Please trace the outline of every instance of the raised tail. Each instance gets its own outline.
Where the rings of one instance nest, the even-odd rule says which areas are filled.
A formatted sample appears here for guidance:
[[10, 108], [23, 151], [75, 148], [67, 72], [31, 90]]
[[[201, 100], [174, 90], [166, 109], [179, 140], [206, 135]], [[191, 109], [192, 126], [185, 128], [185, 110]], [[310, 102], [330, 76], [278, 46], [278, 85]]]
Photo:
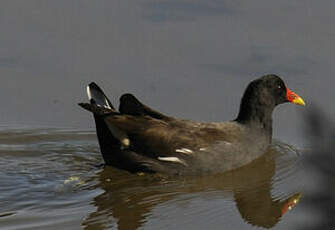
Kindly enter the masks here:
[[87, 86], [86, 91], [87, 89], [87, 95], [90, 103], [78, 103], [78, 105], [87, 110], [95, 114], [96, 115], [106, 115], [110, 114], [117, 113], [115, 109], [110, 101], [99, 86], [96, 83], [92, 82]]
[[115, 109], [110, 101], [106, 96], [99, 86], [96, 83], [92, 82], [86, 87], [88, 98], [91, 104], [96, 104], [96, 105], [115, 110]]
[[[148, 116], [152, 119], [157, 119], [167, 121], [173, 119], [149, 108], [140, 102], [132, 94], [125, 94], [120, 99], [120, 107], [118, 112], [98, 85], [93, 82], [87, 86], [87, 92], [89, 103], [79, 103], [80, 106], [93, 113], [96, 127], [96, 131], [101, 153], [105, 163], [107, 164], [133, 172], [139, 171], [152, 172], [160, 171], [161, 172], [165, 171], [166, 166], [163, 166], [160, 160], [146, 156], [134, 151], [130, 147], [130, 138], [126, 132], [126, 131], [114, 125], [110, 121], [111, 117], [116, 116], [123, 118], [131, 117], [136, 120], [136, 118], [143, 118], [143, 122], [149, 119], [142, 116]], [[169, 168], [170, 174], [173, 169], [174, 168]]]
[[86, 89], [88, 98], [90, 103], [79, 103], [80, 106], [89, 111], [93, 113], [96, 127], [96, 131], [99, 143], [101, 153], [106, 164], [112, 164], [117, 163], [118, 159], [117, 160], [118, 156], [117, 152], [120, 151], [120, 140], [113, 136], [113, 135], [106, 123], [104, 118], [109, 115], [119, 113], [115, 109], [110, 101], [99, 86], [93, 82], [88, 85]]
[[87, 110], [93, 113], [93, 114], [102, 116], [106, 115], [117, 114], [117, 112], [115, 110], [101, 106], [96, 104], [86, 103], [78, 103], [78, 105]]

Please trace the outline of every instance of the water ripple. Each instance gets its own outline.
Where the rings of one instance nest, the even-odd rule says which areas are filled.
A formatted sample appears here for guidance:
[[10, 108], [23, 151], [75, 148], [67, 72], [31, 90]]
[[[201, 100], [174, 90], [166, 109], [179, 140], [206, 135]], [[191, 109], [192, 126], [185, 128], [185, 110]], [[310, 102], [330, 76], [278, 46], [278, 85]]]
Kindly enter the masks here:
[[291, 202], [302, 187], [300, 176], [299, 151], [289, 145], [276, 141], [271, 151], [250, 164], [235, 170], [221, 174], [198, 177], [169, 177], [161, 175], [132, 174], [109, 167], [102, 168], [97, 166], [103, 162], [94, 132], [85, 130], [30, 129], [18, 130], [0, 130], [0, 197], [1, 201], [0, 212], [0, 223], [5, 225], [9, 229], [23, 229], [24, 223], [33, 228], [48, 228], [48, 226], [81, 226], [85, 229], [102, 229], [107, 228], [130, 229], [144, 228], [169, 229], [183, 226], [187, 229], [203, 229], [204, 223], [214, 226], [227, 224], [235, 229], [244, 229], [249, 226], [271, 227], [277, 225], [286, 209], [290, 208]]

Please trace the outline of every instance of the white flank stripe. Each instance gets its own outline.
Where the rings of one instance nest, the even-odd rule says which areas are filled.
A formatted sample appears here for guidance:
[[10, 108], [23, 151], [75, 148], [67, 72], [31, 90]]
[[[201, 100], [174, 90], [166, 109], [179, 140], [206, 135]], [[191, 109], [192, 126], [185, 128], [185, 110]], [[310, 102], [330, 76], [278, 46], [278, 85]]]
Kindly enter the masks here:
[[183, 164], [181, 165], [187, 166], [187, 164], [183, 161], [178, 158], [178, 157], [158, 157], [158, 160], [171, 162], [178, 163]]
[[175, 152], [177, 152], [187, 154], [191, 154], [194, 152], [191, 150], [186, 148], [182, 148], [180, 149], [176, 149]]
[[232, 143], [231, 142], [223, 141], [224, 144], [228, 145], [232, 145]]

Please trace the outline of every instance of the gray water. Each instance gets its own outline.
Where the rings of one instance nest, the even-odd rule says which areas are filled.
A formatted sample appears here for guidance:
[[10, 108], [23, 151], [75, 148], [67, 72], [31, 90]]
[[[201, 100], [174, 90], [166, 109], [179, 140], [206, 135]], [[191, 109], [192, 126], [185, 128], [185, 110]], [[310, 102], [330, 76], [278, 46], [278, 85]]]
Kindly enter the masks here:
[[[249, 229], [253, 226], [283, 229], [298, 215], [293, 200], [299, 201], [305, 187], [302, 179], [304, 175], [299, 159], [299, 151], [288, 145], [278, 142], [273, 145], [273, 149], [249, 165], [233, 171], [221, 174], [197, 177], [168, 177], [161, 175], [132, 174], [109, 167], [101, 167], [102, 161], [94, 132], [90, 131], [51, 129], [17, 129], [0, 131], [0, 193], [1, 197], [0, 216], [0, 229], [159, 229], [203, 229], [208, 227], [212, 229]], [[283, 214], [286, 206], [291, 206], [292, 210]]]
[[[332, 166], [333, 135], [318, 135], [317, 128], [306, 116], [311, 111], [324, 112], [318, 119], [324, 122], [323, 127], [332, 127], [335, 114], [334, 98], [335, 68], [333, 62], [335, 50], [334, 1], [298, 1], [182, 0], [98, 1], [82, 0], [32, 1], [2, 0], [0, 7], [0, 102], [2, 106], [0, 112], [0, 229], [224, 229], [254, 229], [271, 226], [275, 229], [306, 229], [319, 221], [322, 215], [328, 220], [321, 219], [321, 224], [331, 220], [335, 210], [330, 209], [333, 198], [326, 199], [331, 187], [332, 170], [323, 170]], [[237, 113], [241, 96], [248, 82], [268, 72], [280, 75], [289, 87], [307, 101], [307, 108], [286, 104], [278, 107], [273, 115], [275, 149], [245, 169], [206, 178], [168, 178], [155, 176], [130, 174], [107, 167], [103, 167], [91, 115], [76, 104], [87, 100], [85, 86], [93, 80], [100, 85], [116, 106], [120, 95], [130, 91], [146, 104], [168, 115], [196, 120], [220, 121], [233, 119]], [[295, 207], [279, 218], [278, 213], [287, 199], [301, 193], [302, 197]], [[307, 151], [316, 156], [328, 154], [325, 158], [315, 157], [307, 166], [324, 158], [316, 171], [299, 162]], [[322, 186], [325, 192], [313, 199], [307, 197]], [[328, 224], [321, 229], [331, 229], [335, 225]], [[308, 203], [319, 204], [309, 209]], [[330, 180], [320, 179], [320, 174]], [[323, 144], [315, 147], [314, 143]]]

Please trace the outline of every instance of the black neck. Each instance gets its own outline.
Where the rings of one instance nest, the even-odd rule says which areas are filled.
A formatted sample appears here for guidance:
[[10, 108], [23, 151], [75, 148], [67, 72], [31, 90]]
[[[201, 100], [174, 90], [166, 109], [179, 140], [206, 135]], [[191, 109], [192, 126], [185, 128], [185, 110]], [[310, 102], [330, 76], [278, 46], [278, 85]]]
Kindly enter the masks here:
[[240, 123], [248, 126], [256, 131], [260, 131], [271, 139], [272, 137], [272, 113], [274, 109], [275, 105], [261, 103], [258, 98], [251, 95], [244, 95], [241, 102], [239, 114], [235, 120]]

